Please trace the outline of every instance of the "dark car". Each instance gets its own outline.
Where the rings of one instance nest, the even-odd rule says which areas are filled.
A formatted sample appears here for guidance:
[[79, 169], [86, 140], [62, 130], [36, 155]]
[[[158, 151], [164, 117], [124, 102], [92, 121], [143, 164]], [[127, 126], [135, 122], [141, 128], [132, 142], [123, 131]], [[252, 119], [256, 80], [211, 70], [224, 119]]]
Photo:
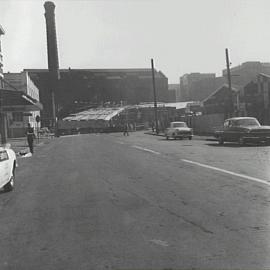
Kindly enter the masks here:
[[270, 126], [261, 126], [257, 119], [252, 117], [236, 117], [225, 120], [224, 125], [222, 130], [215, 131], [214, 135], [218, 140], [219, 144], [223, 144], [225, 142], [237, 142], [241, 145], [248, 143], [259, 143], [263, 142], [268, 143], [270, 142]]

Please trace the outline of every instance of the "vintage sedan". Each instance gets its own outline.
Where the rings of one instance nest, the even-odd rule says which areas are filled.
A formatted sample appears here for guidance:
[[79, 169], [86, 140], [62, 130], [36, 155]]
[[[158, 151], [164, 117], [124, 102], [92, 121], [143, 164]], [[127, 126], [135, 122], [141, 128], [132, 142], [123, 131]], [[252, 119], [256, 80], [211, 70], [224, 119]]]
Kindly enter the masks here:
[[167, 140], [170, 138], [177, 139], [177, 138], [181, 139], [185, 138], [189, 138], [189, 140], [191, 140], [193, 136], [193, 132], [191, 128], [189, 128], [185, 122], [171, 122], [169, 128], [168, 127], [165, 131], [165, 135]]
[[0, 188], [3, 188], [5, 192], [6, 191], [10, 191], [14, 188], [15, 170], [17, 165], [15, 152], [11, 149], [10, 150], [10, 145], [6, 145], [8, 146], [2, 147], [0, 145]]
[[218, 140], [219, 144], [223, 144], [225, 142], [237, 142], [241, 145], [248, 143], [262, 143], [260, 142], [269, 143], [270, 141], [270, 126], [261, 126], [257, 119], [252, 117], [235, 117], [225, 120], [223, 128], [220, 130], [215, 131], [214, 135]]

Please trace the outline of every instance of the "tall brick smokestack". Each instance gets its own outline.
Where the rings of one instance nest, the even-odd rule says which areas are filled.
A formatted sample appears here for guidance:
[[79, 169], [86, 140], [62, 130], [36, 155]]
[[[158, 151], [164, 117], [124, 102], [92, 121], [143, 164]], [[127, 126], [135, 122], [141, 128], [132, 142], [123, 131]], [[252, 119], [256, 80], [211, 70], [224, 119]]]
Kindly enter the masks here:
[[44, 3], [45, 13], [46, 24], [47, 40], [47, 45], [48, 63], [50, 82], [50, 90], [52, 94], [52, 111], [53, 125], [56, 130], [57, 124], [56, 125], [57, 118], [57, 114], [56, 116], [57, 108], [57, 100], [55, 100], [55, 95], [57, 92], [58, 80], [60, 79], [59, 66], [58, 56], [57, 41], [56, 33], [55, 16], [54, 9], [55, 11], [55, 5], [52, 1], [48, 1]]

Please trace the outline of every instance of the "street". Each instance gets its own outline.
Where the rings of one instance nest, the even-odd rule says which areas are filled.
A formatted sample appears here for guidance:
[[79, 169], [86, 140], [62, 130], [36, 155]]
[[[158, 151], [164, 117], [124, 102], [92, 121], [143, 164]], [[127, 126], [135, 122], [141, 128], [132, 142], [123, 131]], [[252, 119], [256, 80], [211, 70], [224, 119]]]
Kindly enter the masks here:
[[221, 147], [217, 142], [195, 138], [191, 140], [167, 140], [163, 137], [147, 135], [142, 132], [135, 132], [125, 137], [122, 133], [100, 134], [88, 134], [60, 137], [38, 147], [32, 158], [19, 158], [14, 191], [0, 194], [0, 269], [18, 269], [22, 270], [47, 269], [270, 269], [270, 263], [270, 181], [270, 146], [240, 146], [228, 143]]

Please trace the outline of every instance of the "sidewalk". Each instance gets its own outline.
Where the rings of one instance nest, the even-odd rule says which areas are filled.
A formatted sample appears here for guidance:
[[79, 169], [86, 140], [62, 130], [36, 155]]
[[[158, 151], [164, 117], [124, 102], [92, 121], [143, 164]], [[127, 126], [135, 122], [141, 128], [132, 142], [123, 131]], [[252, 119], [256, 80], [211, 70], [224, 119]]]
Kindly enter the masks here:
[[[7, 139], [7, 143], [11, 145], [11, 149], [18, 155], [20, 154], [18, 153], [28, 153], [29, 151], [28, 145], [26, 137], [21, 137], [19, 138], [9, 138]], [[35, 152], [35, 148], [39, 146], [49, 142], [51, 139], [52, 141], [52, 137], [40, 137], [39, 139], [35, 139], [34, 142], [34, 150]]]
[[[200, 140], [213, 141], [217, 141], [217, 139], [210, 135], [206, 136], [208, 135], [198, 135], [194, 134], [193, 139]], [[160, 134], [155, 134], [157, 133], [150, 131], [152, 130], [150, 130], [143, 133], [149, 135], [158, 136], [165, 137], [165, 134], [162, 132], [158, 133]]]

